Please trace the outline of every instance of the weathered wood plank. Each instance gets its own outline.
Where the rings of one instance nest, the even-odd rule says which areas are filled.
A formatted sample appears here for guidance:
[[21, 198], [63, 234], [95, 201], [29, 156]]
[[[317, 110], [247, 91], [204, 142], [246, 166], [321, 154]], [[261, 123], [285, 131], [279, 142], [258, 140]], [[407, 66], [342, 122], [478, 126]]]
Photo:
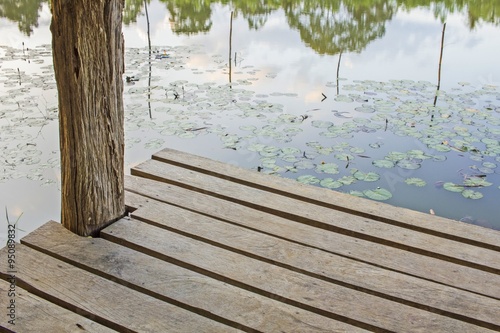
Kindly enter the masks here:
[[225, 163], [167, 148], [151, 156], [153, 159], [172, 164], [249, 186], [261, 189], [339, 210], [400, 226], [425, 232], [447, 238], [482, 246], [500, 251], [500, 232], [439, 217], [407, 209], [392, 206], [387, 204], [355, 197], [342, 193], [321, 188], [303, 185], [292, 180], [258, 173]]
[[[252, 257], [272, 263], [340, 285], [359, 290], [402, 303], [481, 325], [493, 329], [500, 330], [500, 317], [498, 313], [500, 301], [395, 272], [312, 248], [230, 224], [174, 206], [151, 201], [148, 205], [135, 211], [132, 217], [153, 225], [186, 235], [190, 237]], [[474, 276], [468, 276], [464, 274], [461, 278], [474, 280]], [[301, 234], [306, 240], [310, 235]], [[304, 260], [304, 258], [314, 258], [314, 260]]]
[[[122, 332], [234, 332], [235, 329], [146, 295], [75, 267], [20, 244], [16, 246], [16, 257], [21, 259], [16, 263], [17, 269], [16, 280], [18, 286], [73, 311], [91, 319], [101, 324]], [[0, 275], [5, 279], [6, 265], [6, 260], [1, 260], [0, 265]], [[6, 254], [5, 247], [0, 253], [0, 258], [4, 258]]]
[[7, 297], [10, 285], [11, 284], [0, 279], [0, 305], [2, 312], [0, 319], [0, 332], [3, 328], [15, 332], [33, 333], [46, 332], [89, 332], [104, 333], [117, 332], [59, 306], [58, 306], [23, 289], [18, 286], [15, 287], [15, 296], [11, 299], [15, 300], [15, 317], [13, 324], [8, 322], [10, 319], [6, 314], [11, 298]]
[[292, 199], [249, 187], [181, 168], [176, 166], [151, 160], [143, 163], [132, 170], [132, 174], [174, 184], [241, 204], [301, 222], [337, 232], [344, 233], [364, 239], [447, 260], [489, 271], [500, 273], [500, 257], [498, 252], [476, 247], [472, 250], [468, 246], [458, 242], [398, 227], [337, 211], [333, 215], [331, 209]]
[[250, 331], [273, 332], [283, 331], [288, 332], [368, 332], [362, 329], [285, 304], [228, 284], [102, 239], [92, 239], [79, 237], [71, 233], [55, 222], [50, 222], [23, 238], [23, 243], [43, 252], [134, 289], [188, 308], [208, 316], [221, 318], [229, 325]]
[[478, 247], [400, 227], [339, 211], [333, 213], [331, 209], [246, 186], [165, 163], [149, 160], [133, 168], [131, 174], [181, 186], [230, 201], [238, 203], [293, 220], [336, 232], [343, 233], [371, 241], [442, 259], [495, 273], [500, 275], [500, 252]]
[[456, 331], [477, 332], [491, 331], [485, 328], [394, 302], [362, 292], [338, 286], [334, 284], [235, 253], [140, 222], [123, 219], [101, 231], [102, 237], [151, 255], [237, 286], [333, 318], [350, 318], [350, 323], [363, 324], [385, 330], [410, 332], [452, 332]]
[[[227, 202], [221, 199], [164, 183], [159, 183], [148, 179], [131, 176], [127, 176], [125, 182], [126, 192], [126, 202], [129, 207], [138, 208], [142, 205], [146, 205], [152, 198], [188, 209], [257, 231], [293, 241], [293, 242], [319, 249], [342, 256], [443, 284], [500, 299], [500, 280], [498, 275], [478, 270], [433, 258], [423, 256], [402, 250], [331, 232], [292, 221], [237, 204]], [[473, 276], [473, 279], [464, 279], [463, 276]], [[128, 191], [136, 192], [141, 195], [134, 194]], [[307, 239], [302, 235], [308, 235]]]

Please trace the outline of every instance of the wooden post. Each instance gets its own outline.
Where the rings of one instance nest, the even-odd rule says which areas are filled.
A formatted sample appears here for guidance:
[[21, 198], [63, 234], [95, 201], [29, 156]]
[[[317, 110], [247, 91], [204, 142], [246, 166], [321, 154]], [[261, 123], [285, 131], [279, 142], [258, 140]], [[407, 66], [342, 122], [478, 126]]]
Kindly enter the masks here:
[[94, 234], [103, 227], [123, 216], [125, 212], [124, 199], [124, 170], [123, 87], [122, 76], [124, 68], [124, 45], [122, 31], [122, 20], [123, 0], [82, 0], [78, 1], [52, 0], [52, 21], [51, 25], [54, 68], [58, 91], [60, 134], [62, 195], [61, 206], [61, 221], [64, 226], [75, 233], [85, 236]]

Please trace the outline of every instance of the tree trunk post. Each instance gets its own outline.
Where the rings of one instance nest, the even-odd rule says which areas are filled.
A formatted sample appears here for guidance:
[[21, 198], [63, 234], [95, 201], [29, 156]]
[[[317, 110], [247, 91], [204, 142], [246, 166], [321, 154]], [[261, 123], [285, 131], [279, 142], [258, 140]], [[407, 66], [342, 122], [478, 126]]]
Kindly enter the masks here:
[[54, 68], [58, 91], [62, 194], [61, 195], [61, 223], [68, 229], [81, 236], [93, 235], [101, 229], [124, 215], [124, 157], [123, 98], [124, 44], [122, 32], [122, 20], [123, 0], [82, 0], [76, 1], [52, 0], [52, 19], [51, 26]]

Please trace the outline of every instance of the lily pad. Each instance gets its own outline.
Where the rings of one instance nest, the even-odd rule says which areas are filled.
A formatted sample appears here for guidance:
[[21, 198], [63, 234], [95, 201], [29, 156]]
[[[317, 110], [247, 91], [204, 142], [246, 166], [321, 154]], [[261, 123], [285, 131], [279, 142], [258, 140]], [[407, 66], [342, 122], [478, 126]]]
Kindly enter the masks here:
[[353, 190], [349, 192], [349, 194], [355, 196], [359, 197], [363, 197], [365, 196], [363, 192], [361, 191], [360, 191]]
[[371, 182], [378, 181], [380, 178], [379, 174], [372, 172], [365, 173], [365, 172], [360, 171], [356, 171], [352, 176], [361, 181]]
[[342, 187], [344, 184], [338, 181], [331, 178], [326, 178], [322, 180], [321, 179], [320, 185], [323, 187], [331, 189], [336, 189]]
[[461, 185], [450, 182], [446, 182], [443, 184], [443, 188], [447, 190], [452, 192], [456, 192], [460, 193], [460, 192], [464, 191], [464, 187]]
[[298, 169], [306, 170], [307, 169], [311, 169], [315, 168], [315, 164], [309, 160], [305, 159], [299, 161], [295, 163], [294, 162], [294, 167]]
[[310, 175], [302, 175], [297, 178], [297, 181], [303, 184], [316, 184], [320, 183], [320, 179], [314, 176]]
[[316, 171], [318, 172], [330, 174], [337, 174], [339, 173], [339, 169], [337, 164], [333, 163], [323, 163], [325, 164], [320, 164], [316, 167]]
[[414, 160], [412, 160], [405, 159], [397, 162], [396, 161], [396, 165], [404, 169], [412, 170], [419, 169], [421, 166], [422, 165]]
[[383, 201], [390, 199], [392, 196], [391, 192], [383, 188], [376, 188], [378, 189], [371, 190], [367, 190], [363, 191], [363, 194], [367, 197], [374, 200]]
[[481, 199], [483, 196], [483, 194], [479, 192], [468, 189], [467, 189], [463, 191], [462, 190], [462, 194], [465, 198], [477, 200], [477, 199]]

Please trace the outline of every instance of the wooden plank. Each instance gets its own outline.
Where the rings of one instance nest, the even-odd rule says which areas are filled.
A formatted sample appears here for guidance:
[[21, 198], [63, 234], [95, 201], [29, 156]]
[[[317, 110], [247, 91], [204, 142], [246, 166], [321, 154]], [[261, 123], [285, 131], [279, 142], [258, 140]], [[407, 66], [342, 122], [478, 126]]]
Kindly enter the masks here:
[[23, 243], [38, 250], [89, 271], [160, 299], [167, 299], [171, 302], [209, 316], [215, 316], [225, 321], [228, 325], [249, 331], [272, 332], [284, 331], [289, 332], [368, 332], [360, 328], [350, 325], [247, 291], [161, 260], [102, 239], [83, 238], [71, 233], [56, 222], [49, 222], [22, 239]]
[[[27, 247], [20, 243], [16, 248], [17, 268], [16, 281], [18, 286], [28, 291], [113, 329], [124, 332], [234, 332], [235, 329], [177, 307], [90, 273]], [[0, 276], [5, 279], [6, 265], [6, 260], [1, 260], [0, 265]], [[5, 247], [0, 253], [0, 258], [6, 258]]]
[[394, 302], [362, 292], [342, 287], [274, 265], [251, 258], [155, 227], [136, 221], [122, 219], [100, 232], [102, 237], [153, 256], [176, 264], [237, 286], [335, 319], [342, 318], [350, 318], [350, 323], [364, 324], [378, 330], [413, 332], [484, 332], [492, 330]]
[[[500, 317], [497, 312], [500, 307], [500, 300], [497, 300], [395, 272], [312, 248], [227, 223], [177, 207], [157, 202], [150, 202], [147, 206], [134, 211], [132, 217], [153, 225], [185, 235], [238, 253], [274, 264], [353, 289], [359, 290], [398, 302], [491, 328], [500, 330]], [[463, 275], [463, 279], [474, 279], [474, 276]], [[301, 234], [306, 240], [310, 235]]]
[[[277, 236], [307, 246], [316, 248], [342, 256], [447, 285], [500, 299], [500, 280], [498, 275], [470, 268], [430, 257], [426, 257], [410, 252], [331, 232], [309, 226], [266, 213], [241, 205], [227, 202], [221, 199], [164, 183], [160, 183], [147, 179], [131, 176], [127, 176], [125, 181], [127, 205], [131, 207], [139, 207], [148, 203], [152, 198], [188, 209], [263, 233]], [[463, 279], [464, 276], [475, 277], [472, 279]], [[129, 191], [135, 192], [141, 195], [135, 195]], [[308, 237], [304, 238], [305, 233]]]
[[[7, 297], [10, 285], [7, 281], [0, 280], [0, 305], [2, 313], [0, 317], [0, 330], [5, 329], [14, 332], [36, 333], [43, 332], [85, 332], [108, 333], [116, 331], [101, 325], [95, 322], [45, 300], [17, 286], [15, 288], [15, 296], [11, 298]], [[10, 304], [10, 299], [14, 299], [15, 303], [15, 316], [13, 322], [9, 323], [10, 318], [6, 314], [6, 310]]]
[[230, 201], [241, 204], [293, 220], [329, 230], [350, 235], [371, 241], [442, 259], [494, 273], [500, 274], [500, 252], [470, 245], [373, 220], [320, 206], [268, 192], [189, 170], [166, 163], [150, 160], [139, 165], [132, 169], [132, 174], [135, 175], [181, 186]]
[[172, 164], [249, 186], [265, 190], [309, 202], [358, 215], [368, 217], [372, 219], [436, 235], [441, 237], [458, 240], [500, 251], [500, 232], [493, 230], [419, 212], [365, 199], [326, 189], [304, 185], [292, 180], [263, 174], [206, 158], [167, 148], [151, 156], [153, 159]]

